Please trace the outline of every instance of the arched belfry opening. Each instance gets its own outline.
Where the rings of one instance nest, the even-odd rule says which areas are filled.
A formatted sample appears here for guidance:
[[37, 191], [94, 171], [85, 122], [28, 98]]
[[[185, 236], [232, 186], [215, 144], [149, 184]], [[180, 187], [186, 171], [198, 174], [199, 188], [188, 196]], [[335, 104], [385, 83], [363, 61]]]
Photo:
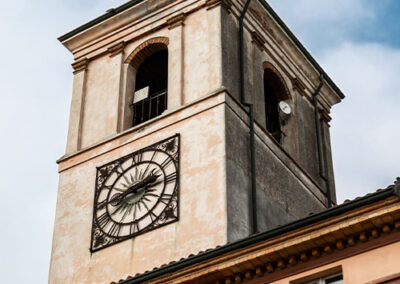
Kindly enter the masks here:
[[[133, 90], [132, 102], [130, 105], [132, 112], [132, 126], [135, 126], [158, 116], [162, 114], [167, 109], [168, 95], [168, 48], [167, 50], [168, 39], [162, 38], [155, 38], [145, 42], [141, 45], [128, 57], [127, 61], [135, 70], [132, 75], [135, 83]], [[128, 78], [128, 80], [132, 80], [132, 78]]]
[[289, 96], [285, 86], [280, 77], [279, 73], [271, 67], [264, 68], [264, 97], [266, 121], [266, 130], [280, 143], [282, 139], [282, 134], [280, 117], [279, 110], [279, 102], [289, 99]]
[[168, 50], [161, 50], [151, 55], [141, 64], [137, 70], [135, 84], [134, 99], [132, 104], [133, 112], [133, 127], [153, 118], [159, 115], [167, 109], [168, 66]]

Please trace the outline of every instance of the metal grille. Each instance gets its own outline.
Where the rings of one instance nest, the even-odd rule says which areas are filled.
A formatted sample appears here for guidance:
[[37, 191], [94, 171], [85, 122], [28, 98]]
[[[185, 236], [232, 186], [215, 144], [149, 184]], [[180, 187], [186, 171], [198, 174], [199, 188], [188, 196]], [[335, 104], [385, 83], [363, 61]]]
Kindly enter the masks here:
[[130, 106], [133, 108], [133, 126], [138, 125], [155, 117], [159, 116], [163, 111], [167, 109], [167, 91], [165, 90], [154, 94], [145, 99], [135, 103]]

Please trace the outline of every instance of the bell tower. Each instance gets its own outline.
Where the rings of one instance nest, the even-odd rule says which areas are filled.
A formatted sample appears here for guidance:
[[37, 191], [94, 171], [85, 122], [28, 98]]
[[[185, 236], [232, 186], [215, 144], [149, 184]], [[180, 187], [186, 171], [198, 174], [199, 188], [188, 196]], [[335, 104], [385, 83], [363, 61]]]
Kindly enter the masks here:
[[59, 160], [59, 183], [49, 283], [106, 283], [140, 273], [198, 252], [244, 238], [254, 233], [265, 231], [322, 210], [335, 203], [335, 190], [329, 133], [330, 109], [344, 97], [337, 87], [264, 0], [252, 0], [245, 15], [245, 0], [133, 0], [58, 38], [74, 57], [73, 85], [66, 153]]

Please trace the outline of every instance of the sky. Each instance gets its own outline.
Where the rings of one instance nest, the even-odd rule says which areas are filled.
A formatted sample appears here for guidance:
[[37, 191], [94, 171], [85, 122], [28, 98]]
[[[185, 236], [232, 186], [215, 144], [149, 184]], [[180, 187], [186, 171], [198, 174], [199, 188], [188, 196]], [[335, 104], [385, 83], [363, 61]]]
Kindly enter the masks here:
[[393, 183], [396, 177], [400, 175], [400, 133], [399, 129], [400, 115], [400, 91], [397, 85], [400, 72], [400, 1], [396, 0], [290, 0], [269, 0], [271, 5], [340, 88], [347, 97], [339, 104], [334, 106], [332, 111], [331, 136], [337, 194], [339, 202], [361, 196]]
[[[65, 148], [72, 82], [72, 55], [57, 41], [57, 37], [86, 22], [104, 13], [107, 9], [121, 5], [126, 1], [98, 0], [47, 0], [35, 1], [21, 0], [2, 3], [0, 58], [3, 67], [0, 71], [0, 130], [3, 137], [0, 141], [0, 154], [2, 158], [0, 165], [0, 222], [2, 229], [0, 235], [0, 282], [23, 283], [47, 283], [58, 179], [56, 160], [64, 154]], [[271, 5], [346, 95], [342, 103], [334, 106], [332, 111], [331, 134], [337, 193], [339, 202], [361, 196], [391, 184], [400, 173], [400, 130], [400, 92], [398, 86], [400, 67], [400, 0], [269, 0]]]

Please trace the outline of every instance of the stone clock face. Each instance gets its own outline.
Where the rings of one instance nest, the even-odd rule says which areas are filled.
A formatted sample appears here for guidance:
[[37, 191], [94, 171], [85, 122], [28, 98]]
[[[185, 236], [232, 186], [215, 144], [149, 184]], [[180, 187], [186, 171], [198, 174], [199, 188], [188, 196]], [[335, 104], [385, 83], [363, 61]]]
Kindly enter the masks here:
[[91, 248], [93, 252], [119, 242], [178, 220], [179, 159], [179, 134], [168, 139], [142, 149], [98, 168], [95, 189]]

